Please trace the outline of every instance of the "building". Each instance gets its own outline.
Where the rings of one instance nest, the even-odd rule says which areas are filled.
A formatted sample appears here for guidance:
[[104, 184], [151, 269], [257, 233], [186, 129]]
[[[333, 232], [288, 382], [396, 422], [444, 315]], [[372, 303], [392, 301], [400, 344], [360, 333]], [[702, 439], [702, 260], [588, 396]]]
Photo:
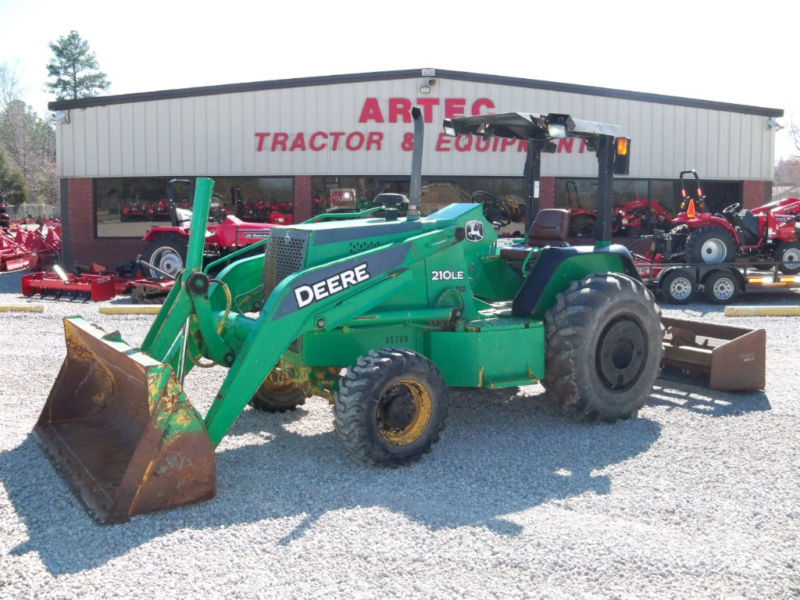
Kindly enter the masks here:
[[[252, 219], [282, 213], [300, 222], [324, 207], [337, 189], [354, 189], [359, 197], [368, 199], [383, 191], [407, 192], [413, 141], [410, 108], [420, 106], [426, 123], [422, 210], [454, 201], [468, 201], [472, 192], [484, 189], [518, 207], [523, 194], [524, 145], [507, 140], [444, 136], [440, 125], [445, 117], [505, 112], [568, 113], [577, 118], [620, 124], [622, 134], [633, 139], [629, 175], [614, 180], [615, 204], [638, 198], [653, 199], [675, 214], [678, 200], [678, 173], [696, 168], [714, 210], [737, 201], [750, 208], [770, 200], [774, 165], [774, 119], [783, 115], [782, 110], [543, 81], [432, 69], [419, 69], [224, 85], [54, 102], [48, 108], [62, 113], [57, 129], [57, 151], [66, 264], [99, 261], [110, 265], [131, 259], [142, 250], [141, 237], [150, 225], [166, 218], [163, 208], [169, 178], [207, 176], [215, 179], [216, 202], [222, 207]], [[577, 139], [560, 140], [555, 154], [543, 156], [540, 207], [565, 206], [592, 211], [597, 161]]]

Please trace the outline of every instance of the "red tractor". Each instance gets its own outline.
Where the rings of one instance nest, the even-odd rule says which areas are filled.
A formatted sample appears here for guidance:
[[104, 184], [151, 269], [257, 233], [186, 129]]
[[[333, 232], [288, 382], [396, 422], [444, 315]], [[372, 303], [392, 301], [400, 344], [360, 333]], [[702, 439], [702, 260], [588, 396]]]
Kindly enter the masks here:
[[[141, 258], [153, 268], [148, 269], [146, 275], [153, 278], [164, 277], [174, 278], [184, 269], [188, 245], [191, 210], [177, 206], [173, 192], [175, 183], [191, 185], [190, 180], [172, 179], [168, 185], [168, 194], [170, 209], [170, 226], [155, 226], [150, 228], [142, 239], [146, 244]], [[241, 248], [251, 245], [267, 237], [273, 225], [269, 223], [257, 222], [247, 222], [235, 216], [225, 215], [221, 222], [208, 224], [205, 242], [205, 256], [211, 258], [221, 257]]]
[[[651, 227], [662, 227], [670, 225], [672, 218], [671, 214], [656, 200], [644, 199], [635, 199], [614, 207], [614, 218], [611, 231], [613, 236], [626, 237], [639, 237], [645, 234]], [[570, 212], [570, 220], [569, 237], [595, 237], [595, 227], [597, 218], [595, 213], [582, 207], [580, 203], [576, 183], [569, 180], [566, 184], [567, 200]]]
[[[684, 171], [680, 173], [682, 198], [681, 211], [672, 222], [672, 229], [667, 233], [657, 233], [656, 238], [656, 255], [660, 252], [663, 262], [714, 263], [732, 262], [738, 258], [746, 258], [755, 263], [766, 263], [777, 262], [780, 270], [788, 274], [800, 273], [800, 237], [797, 230], [800, 222], [800, 199], [791, 198], [771, 203], [752, 210], [742, 209], [740, 203], [731, 204], [718, 213], [711, 213], [706, 208], [705, 198], [696, 171]], [[692, 186], [686, 185], [691, 178]]]

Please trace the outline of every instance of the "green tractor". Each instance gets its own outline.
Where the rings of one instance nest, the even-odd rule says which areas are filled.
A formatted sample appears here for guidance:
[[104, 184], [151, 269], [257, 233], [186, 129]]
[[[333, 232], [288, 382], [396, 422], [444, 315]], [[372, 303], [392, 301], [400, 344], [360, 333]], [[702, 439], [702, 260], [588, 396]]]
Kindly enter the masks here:
[[[548, 394], [576, 419], [609, 422], [634, 416], [650, 393], [662, 362], [662, 325], [652, 295], [640, 282], [628, 250], [601, 240], [595, 246], [575, 247], [563, 244], [564, 222], [551, 222], [558, 211], [542, 211], [528, 239], [504, 246], [484, 213], [503, 210], [503, 203], [458, 203], [423, 217], [419, 213], [422, 119], [416, 109], [410, 204], [404, 218], [390, 205], [355, 214], [320, 215], [304, 223], [273, 228], [262, 253], [237, 259], [212, 277], [214, 262], [202, 269], [203, 235], [214, 182], [198, 178], [186, 269], [179, 277], [140, 348], [130, 348], [117, 332], [108, 334], [77, 317], [65, 318], [67, 356], [34, 431], [97, 520], [107, 523], [127, 521], [132, 515], [203, 500], [215, 495], [215, 448], [247, 405], [269, 412], [292, 409], [314, 394], [332, 401], [336, 431], [355, 458], [373, 465], [396, 466], [411, 463], [430, 451], [446, 423], [449, 387], [508, 388], [542, 382]], [[528, 217], [536, 213], [540, 154], [555, 149], [554, 138], [583, 137], [598, 155], [600, 205], [609, 218], [599, 231], [609, 234], [611, 177], [627, 168], [627, 138], [616, 138], [617, 126], [574, 120], [566, 115], [507, 114], [446, 120], [446, 133], [509, 137], [528, 141]], [[192, 368], [212, 361], [230, 370], [204, 419], [183, 394], [182, 381]]]

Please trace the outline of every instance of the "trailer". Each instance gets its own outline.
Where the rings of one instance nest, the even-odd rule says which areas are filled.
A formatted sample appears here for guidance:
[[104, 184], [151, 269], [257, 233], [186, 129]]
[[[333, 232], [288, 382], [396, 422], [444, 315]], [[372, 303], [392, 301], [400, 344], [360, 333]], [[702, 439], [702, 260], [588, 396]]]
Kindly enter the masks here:
[[783, 274], [778, 262], [753, 264], [746, 262], [720, 263], [662, 263], [650, 261], [646, 257], [635, 255], [635, 264], [643, 283], [666, 302], [679, 305], [686, 304], [699, 298], [713, 304], [731, 304], [743, 293], [759, 290], [800, 289], [800, 275]]

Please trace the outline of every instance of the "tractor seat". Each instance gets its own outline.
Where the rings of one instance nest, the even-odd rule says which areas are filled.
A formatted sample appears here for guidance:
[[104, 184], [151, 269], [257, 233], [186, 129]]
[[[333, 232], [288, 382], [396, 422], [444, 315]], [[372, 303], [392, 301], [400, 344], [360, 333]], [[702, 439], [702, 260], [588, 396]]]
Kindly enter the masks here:
[[529, 232], [526, 244], [517, 244], [501, 248], [500, 256], [512, 262], [523, 262], [533, 248], [542, 248], [546, 246], [568, 246], [567, 239], [570, 215], [569, 211], [565, 209], [548, 208], [539, 211]]

